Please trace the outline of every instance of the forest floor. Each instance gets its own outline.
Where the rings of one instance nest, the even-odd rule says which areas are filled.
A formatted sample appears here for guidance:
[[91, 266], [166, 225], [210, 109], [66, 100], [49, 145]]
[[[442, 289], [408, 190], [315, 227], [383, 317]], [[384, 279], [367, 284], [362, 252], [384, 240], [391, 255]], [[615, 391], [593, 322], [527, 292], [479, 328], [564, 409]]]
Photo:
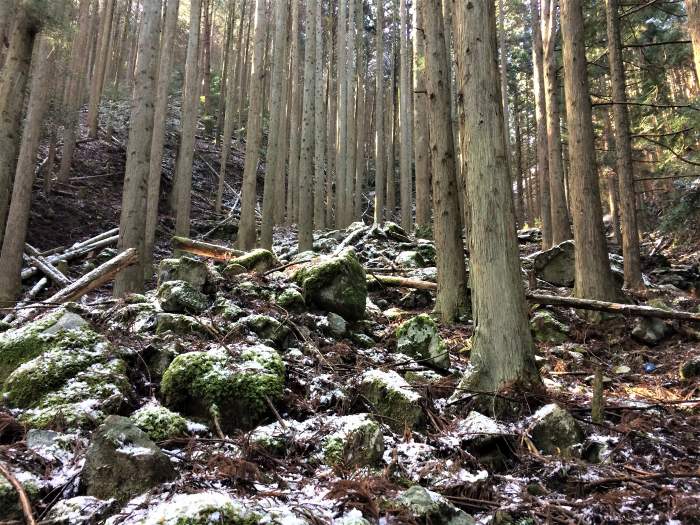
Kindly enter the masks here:
[[[467, 320], [438, 329], [452, 362], [443, 370], [396, 352], [396, 329], [402, 322], [432, 310], [434, 292], [370, 285], [367, 318], [330, 332], [326, 313], [313, 308], [283, 309], [274, 299], [291, 285], [286, 272], [229, 277], [216, 291], [239, 308], [237, 329], [228, 344], [269, 343], [269, 339], [239, 323], [252, 315], [265, 314], [286, 328], [286, 338], [274, 342], [286, 366], [285, 391], [266, 423], [297, 432], [283, 452], [256, 445], [253, 432], [231, 432], [223, 439], [215, 429], [191, 424], [186, 436], [157, 443], [174, 461], [177, 478], [109, 511], [86, 506], [81, 519], [113, 523], [140, 523], [152, 519], [154, 509], [180, 495], [206, 491], [229, 494], [243, 506], [268, 515], [268, 523], [359, 523], [360, 514], [371, 523], [468, 523], [456, 509], [462, 509], [480, 523], [700, 523], [700, 380], [680, 378], [679, 367], [700, 355], [700, 332], [697, 325], [667, 321], [653, 343], [639, 338], [639, 318], [614, 317], [592, 325], [570, 308], [532, 306], [531, 316], [548, 312], [547, 330], [532, 325], [537, 339], [537, 360], [547, 392], [520, 402], [514, 415], [486, 422], [488, 430], [475, 431], [472, 399], [451, 398], [468, 363], [472, 324]], [[101, 140], [79, 144], [72, 181], [45, 197], [37, 185], [27, 242], [42, 250], [69, 245], [118, 226], [125, 153], [119, 142]], [[67, 455], [30, 447], [21, 424], [22, 410], [3, 411], [0, 406], [0, 457], [22, 483], [31, 479], [39, 489], [30, 495], [35, 514], [48, 523], [81, 522], [52, 514], [62, 501], [85, 493], [79, 478], [93, 430], [56, 425], [69, 444]], [[127, 416], [136, 408], [161, 399], [158, 382], [145, 364], [152, 349], [175, 344], [182, 350], [203, 350], [218, 342], [203, 333], [158, 334], [136, 328], [134, 319], [121, 321], [128, 305], [96, 302], [109, 296], [108, 286], [76, 310], [116, 347], [133, 349], [126, 358], [133, 395], [120, 412]], [[645, 296], [629, 298], [642, 304], [654, 298], [677, 310], [698, 311], [700, 284], [698, 240], [691, 237], [682, 244], [669, 245], [643, 260], [649, 286]], [[381, 422], [381, 457], [370, 467], [353, 467], [343, 462], [330, 465], [319, 459], [318, 445], [341, 416], [370, 412]], [[358, 390], [358, 379], [369, 369], [400, 372], [418, 395], [424, 424], [421, 429], [398, 431]], [[422, 265], [399, 255], [420, 250], [427, 242], [369, 230], [353, 245], [364, 268], [377, 272], [388, 267], [398, 275], [430, 281], [435, 279], [429, 255]], [[196, 158], [193, 188], [193, 238], [217, 225], [209, 205], [215, 187], [218, 151], [201, 140]], [[544, 405], [556, 403], [571, 415], [582, 434], [570, 450], [544, 454], [532, 434]], [[446, 498], [427, 513], [401, 503], [407, 487], [417, 483]], [[591, 420], [592, 381], [597, 369], [604, 377], [605, 421], [595, 425]], [[296, 256], [294, 230], [277, 229], [274, 248], [282, 264]], [[166, 212], [158, 230], [158, 258], [169, 256], [173, 221]], [[349, 233], [324, 232], [316, 237], [316, 252], [330, 254]], [[520, 243], [523, 259], [538, 250], [536, 232], [529, 232]], [[242, 154], [238, 152], [229, 168], [231, 186], [240, 187]], [[567, 295], [568, 289], [536, 281], [548, 293]], [[172, 149], [163, 183], [167, 193], [172, 179]], [[660, 236], [649, 236], [642, 246], [647, 256]], [[202, 315], [216, 326], [220, 319], [211, 310]], [[226, 204], [235, 206], [236, 192], [227, 190]], [[79, 263], [71, 266], [72, 278], [82, 273]], [[206, 240], [228, 245], [227, 238]], [[6, 517], [19, 522], [21, 514]]]

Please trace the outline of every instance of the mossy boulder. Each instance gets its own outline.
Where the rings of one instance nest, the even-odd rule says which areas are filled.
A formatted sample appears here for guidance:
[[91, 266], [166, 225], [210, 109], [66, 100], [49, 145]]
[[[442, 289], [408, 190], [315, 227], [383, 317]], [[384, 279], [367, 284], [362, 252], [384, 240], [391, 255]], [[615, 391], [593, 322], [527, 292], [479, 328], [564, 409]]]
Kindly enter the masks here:
[[349, 320], [360, 320], [365, 314], [367, 295], [367, 288], [365, 272], [353, 250], [349, 248], [341, 252], [338, 256], [329, 258], [320, 258], [303, 266], [296, 271], [293, 278], [303, 289], [305, 302], [318, 308], [336, 313]]
[[217, 492], [203, 492], [191, 494], [179, 494], [149, 510], [143, 521], [143, 525], [256, 525], [261, 523], [262, 516], [240, 502], [223, 493]]
[[4, 381], [12, 372], [22, 364], [40, 355], [49, 349], [66, 350], [86, 346], [91, 346], [97, 336], [89, 327], [89, 323], [76, 314], [62, 309], [48, 314], [20, 328], [6, 331], [0, 335], [0, 382]]
[[569, 329], [566, 325], [560, 322], [548, 311], [541, 310], [534, 313], [530, 321], [530, 328], [535, 341], [556, 344], [561, 344], [566, 341], [568, 337]]
[[648, 318], [644, 317], [636, 320], [631, 333], [632, 337], [639, 342], [649, 346], [654, 346], [660, 343], [671, 330], [662, 319], [654, 318]]
[[275, 350], [265, 345], [238, 348], [238, 356], [231, 355], [225, 348], [218, 348], [205, 352], [191, 352], [177, 356], [165, 372], [161, 385], [161, 392], [164, 398], [165, 405], [189, 416], [206, 419], [216, 414], [222, 427], [227, 431], [252, 428], [270, 414], [268, 401], [273, 402], [280, 399], [284, 390], [285, 369], [283, 361]]
[[450, 355], [438, 332], [438, 327], [434, 320], [427, 314], [421, 314], [402, 323], [396, 330], [397, 344], [397, 351], [413, 357], [426, 363], [442, 369], [448, 369], [450, 365]]
[[412, 428], [422, 426], [424, 422], [422, 407], [420, 403], [421, 397], [396, 371], [384, 371], [377, 369], [373, 369], [366, 372], [361, 376], [358, 387], [359, 393], [366, 399], [389, 426], [398, 433], [403, 433], [406, 427]]
[[394, 262], [398, 265], [407, 268], [421, 268], [429, 265], [417, 251], [411, 250], [409, 251], [403, 251], [398, 254]]
[[159, 312], [155, 317], [155, 330], [156, 334], [164, 334], [168, 332], [181, 335], [189, 335], [194, 334], [206, 336], [210, 336], [212, 332], [211, 322], [206, 319], [199, 319], [185, 314], [167, 313]]
[[149, 403], [140, 408], [130, 416], [130, 419], [154, 441], [158, 442], [182, 436], [187, 433], [187, 422], [185, 418], [167, 408], [155, 403]]
[[239, 322], [243, 324], [261, 338], [270, 341], [279, 347], [283, 346], [290, 332], [288, 328], [275, 318], [265, 315], [260, 315], [254, 314], [242, 318]]
[[444, 497], [437, 493], [428, 490], [418, 485], [414, 485], [402, 493], [398, 498], [396, 502], [398, 506], [403, 507], [412, 512], [415, 517], [419, 519], [421, 523], [425, 522], [434, 525], [474, 525], [475, 521], [472, 516], [459, 509], [452, 504]]
[[585, 436], [581, 427], [571, 414], [556, 404], [552, 403], [542, 407], [532, 416], [529, 428], [533, 443], [542, 452], [546, 454], [555, 454], [565, 457], [570, 457], [576, 455], [576, 449], [582, 442]]
[[249, 272], [256, 273], [263, 273], [280, 265], [279, 261], [271, 251], [264, 249], [255, 249], [231, 260], [224, 270], [224, 276], [229, 277]]
[[295, 288], [289, 287], [276, 296], [275, 301], [278, 305], [286, 309], [304, 308], [305, 304], [303, 294]]
[[537, 252], [533, 257], [533, 266], [535, 273], [538, 278], [556, 286], [560, 286], [569, 287], [573, 286], [575, 278], [575, 248], [574, 241], [570, 240], [561, 243], [548, 250]]
[[33, 408], [28, 409], [20, 415], [19, 420], [30, 427], [41, 428], [63, 427], [68, 428], [94, 428], [108, 415], [122, 412], [129, 406], [134, 394], [127, 377], [127, 365], [122, 359], [113, 359], [106, 362], [95, 363], [71, 377], [59, 388], [41, 397]]
[[169, 281], [183, 281], [187, 282], [194, 288], [201, 291], [210, 280], [210, 274], [206, 263], [200, 260], [188, 256], [184, 256], [180, 258], [175, 258], [163, 259], [160, 264], [158, 270], [158, 286]]
[[187, 313], [198, 314], [204, 311], [208, 306], [208, 300], [206, 296], [186, 281], [178, 280], [164, 282], [158, 287], [157, 296], [163, 311], [171, 313]]
[[85, 463], [81, 476], [81, 480], [87, 495], [102, 499], [113, 498], [122, 503], [147, 491], [156, 485], [175, 479], [176, 473], [168, 457], [157, 447], [153, 441], [128, 418], [113, 415], [108, 417], [93, 435], [92, 440], [87, 452]]
[[58, 501], [50, 510], [46, 517], [46, 523], [53, 525], [90, 525], [104, 522], [107, 517], [116, 510], [116, 503], [114, 499], [103, 500], [89, 496], [78, 496]]

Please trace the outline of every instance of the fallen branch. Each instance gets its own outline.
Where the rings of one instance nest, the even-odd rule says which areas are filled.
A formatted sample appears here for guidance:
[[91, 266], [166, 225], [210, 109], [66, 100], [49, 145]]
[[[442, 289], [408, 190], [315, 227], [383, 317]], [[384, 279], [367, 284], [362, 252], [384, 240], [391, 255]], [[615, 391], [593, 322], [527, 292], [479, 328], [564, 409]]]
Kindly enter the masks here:
[[36, 525], [36, 524], [30, 502], [26, 492], [19, 481], [15, 478], [6, 466], [0, 461], [0, 472], [7, 480], [13, 488], [17, 491], [20, 503], [27, 525]]
[[700, 322], [700, 314], [689, 312], [671, 310], [667, 310], [640, 305], [615, 303], [588, 299], [584, 299], [569, 297], [563, 297], [551, 295], [540, 295], [527, 292], [526, 296], [529, 302], [549, 306], [561, 306], [620, 314], [663, 319], [667, 319], [682, 320], [694, 322]]
[[[59, 304], [76, 300], [93, 290], [98, 288], [111, 281], [123, 269], [137, 262], [138, 256], [136, 249], [130, 248], [96, 268], [68, 286], [60, 290], [55, 294], [36, 306], [40, 307], [42, 303]], [[23, 311], [12, 324], [15, 325], [27, 320], [33, 316], [36, 308]]]
[[228, 261], [245, 254], [245, 252], [218, 245], [195, 240], [183, 237], [175, 236], [172, 240], [172, 245], [174, 249], [217, 260], [224, 261]]
[[[26, 307], [39, 293], [48, 283], [48, 277], [43, 277], [31, 288], [23, 300], [13, 308], [18, 309]], [[15, 318], [16, 314], [13, 310], [5, 316], [2, 320], [4, 322], [9, 323]]]
[[437, 290], [437, 284], [432, 282], [406, 278], [395, 276], [376, 275], [372, 274], [372, 278], [384, 285], [397, 287], [401, 287], [426, 290]]
[[71, 282], [69, 278], [65, 275], [46, 259], [40, 256], [30, 256], [26, 258], [30, 264], [38, 269], [59, 286], [62, 287], [68, 286]]

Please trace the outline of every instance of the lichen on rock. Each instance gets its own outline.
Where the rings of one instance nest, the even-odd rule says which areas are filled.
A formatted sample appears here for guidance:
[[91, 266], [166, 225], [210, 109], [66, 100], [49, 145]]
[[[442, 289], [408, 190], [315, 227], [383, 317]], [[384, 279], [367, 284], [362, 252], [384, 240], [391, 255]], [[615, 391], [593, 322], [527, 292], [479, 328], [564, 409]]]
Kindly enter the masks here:
[[208, 307], [208, 301], [207, 297], [189, 283], [181, 280], [165, 281], [158, 287], [157, 296], [163, 311], [171, 313], [188, 313], [197, 314], [202, 312]]
[[358, 388], [359, 392], [369, 401], [383, 419], [394, 431], [402, 433], [406, 427], [412, 428], [421, 426], [424, 422], [423, 413], [420, 403], [421, 397], [396, 371], [385, 371], [377, 369], [366, 371], [360, 378]]
[[448, 351], [439, 334], [437, 325], [429, 315], [425, 314], [421, 314], [413, 318], [402, 323], [396, 331], [397, 343], [397, 350], [415, 358], [442, 369], [448, 369], [450, 365], [450, 359]]
[[248, 272], [258, 273], [262, 273], [279, 266], [279, 261], [271, 251], [262, 248], [253, 250], [231, 260], [224, 270], [224, 276], [229, 277]]
[[533, 442], [542, 453], [549, 454], [556, 454], [565, 457], [570, 457], [576, 455], [576, 447], [583, 441], [584, 433], [579, 423], [567, 411], [553, 403], [542, 407], [532, 416], [529, 429]]
[[192, 494], [179, 494], [150, 510], [141, 525], [210, 525], [214, 524], [225, 525], [256, 525], [261, 523], [261, 516], [248, 508], [240, 502], [223, 493], [212, 491]]
[[178, 414], [159, 404], [156, 401], [145, 405], [131, 415], [130, 419], [154, 441], [162, 441], [182, 436], [187, 433], [187, 420]]
[[530, 328], [534, 338], [538, 342], [545, 342], [555, 344], [562, 344], [568, 338], [569, 328], [557, 320], [549, 311], [543, 310], [538, 310], [533, 316], [530, 321]]

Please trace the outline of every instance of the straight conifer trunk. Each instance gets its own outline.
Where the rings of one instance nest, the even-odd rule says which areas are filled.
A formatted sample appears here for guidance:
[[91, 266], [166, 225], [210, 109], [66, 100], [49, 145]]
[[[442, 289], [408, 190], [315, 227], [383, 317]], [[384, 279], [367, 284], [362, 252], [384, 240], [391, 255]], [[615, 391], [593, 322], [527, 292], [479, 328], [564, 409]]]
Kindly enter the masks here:
[[133, 247], [139, 254], [138, 263], [126, 268], [115, 277], [113, 293], [115, 297], [121, 297], [128, 293], [143, 291], [145, 270], [144, 266], [145, 226], [144, 218], [147, 212], [147, 194], [153, 126], [156, 86], [157, 60], [160, 41], [161, 0], [143, 0], [142, 29], [140, 33], [130, 120], [130, 124], [119, 234], [118, 248], [121, 253]]
[[339, 7], [337, 41], [337, 62], [336, 66], [338, 83], [337, 95], [338, 99], [338, 115], [337, 119], [338, 137], [338, 144], [336, 166], [336, 186], [335, 227], [344, 227], [343, 221], [347, 195], [346, 188], [346, 179], [348, 147], [348, 127], [347, 123], [348, 101], [347, 93], [348, 84], [346, 64], [347, 56], [347, 0], [339, 0]]
[[314, 171], [314, 211], [313, 216], [315, 229], [325, 229], [325, 199], [326, 182], [325, 178], [326, 168], [326, 100], [325, 92], [327, 83], [324, 77], [324, 49], [322, 0], [315, 0], [315, 48], [316, 53], [315, 62], [315, 115], [314, 132], [315, 136]]
[[617, 170], [619, 186], [619, 197], [621, 213], [625, 284], [627, 288], [636, 289], [642, 286], [639, 240], [639, 236], [636, 213], [636, 201], [633, 172], [631, 139], [630, 138], [630, 123], [625, 86], [626, 86], [621, 44], [619, 13], [619, 0], [607, 0], [606, 11], [608, 43], [608, 53], [612, 84], [612, 90], [615, 137], [615, 146], [617, 157]]
[[400, 171], [401, 227], [408, 232], [412, 231], [413, 203], [413, 173], [412, 161], [413, 129], [411, 101], [412, 102], [410, 69], [411, 53], [408, 43], [408, 10], [406, 0], [400, 0], [400, 127]]
[[185, 73], [185, 81], [182, 98], [181, 135], [177, 160], [175, 180], [173, 190], [176, 216], [175, 235], [188, 237], [190, 230], [191, 198], [191, 185], [199, 100], [198, 50], [200, 35], [201, 0], [191, 0], [190, 9], [190, 22]]
[[115, 4], [115, 0], [106, 0], [105, 7], [103, 11], [102, 24], [99, 41], [99, 48], [96, 59], [94, 72], [91, 85], [87, 120], [88, 128], [88, 136], [91, 138], [97, 138], [99, 106], [104, 84], [106, 71], [108, 62], [108, 55], [111, 45], [111, 30]]
[[15, 14], [18, 0], [2, 0], [0, 3], [0, 69], [2, 69], [9, 46], [10, 35]]
[[21, 288], [21, 273], [26, 235], [28, 226], [37, 152], [41, 135], [42, 124], [50, 98], [47, 93], [50, 66], [48, 56], [51, 49], [48, 38], [44, 36], [38, 38], [35, 42], [36, 49], [34, 62], [32, 66], [32, 77], [30, 95], [12, 191], [12, 196], [0, 256], [0, 305], [13, 304]]
[[700, 84], [700, 0], [686, 0], [686, 9], [688, 17], [688, 31], [691, 37], [693, 50], [694, 60], [696, 72], [696, 77]]
[[612, 300], [616, 297], [615, 287], [610, 268], [603, 226], [599, 184], [597, 176], [592, 117], [585, 48], [582, 0], [567, 0], [561, 4], [561, 18], [565, 80], [565, 95], [569, 137], [570, 183], [574, 236], [576, 244], [574, 296], [581, 298], [603, 300]]
[[260, 147], [262, 136], [262, 120], [263, 104], [262, 95], [265, 72], [263, 65], [266, 36], [266, 0], [256, 0], [256, 6], [254, 28], [254, 43], [249, 94], [251, 98], [248, 113], [245, 160], [241, 198], [241, 215], [237, 243], [240, 250], [249, 250], [254, 248], [256, 243], [257, 166], [260, 156]]
[[294, 2], [292, 6], [292, 29], [291, 33], [292, 43], [292, 53], [290, 77], [292, 82], [291, 107], [289, 155], [289, 166], [287, 188], [287, 225], [295, 224], [298, 218], [299, 167], [301, 140], [302, 115], [303, 95], [303, 69], [302, 60], [300, 11], [303, 6], [302, 2]]
[[374, 224], [383, 225], [385, 213], [385, 165], [384, 92], [384, 9], [383, 0], [379, 0], [376, 4], [376, 17], [377, 21], [376, 40], [376, 62], [377, 66], [376, 73], [375, 106], [375, 192], [374, 215]]
[[458, 185], [450, 103], [451, 95], [447, 64], [448, 58], [445, 42], [441, 0], [422, 0], [420, 7], [423, 22], [415, 26], [422, 28], [425, 35], [425, 48], [426, 98], [429, 103], [429, 119], [430, 157], [432, 161], [432, 178], [434, 210], [434, 234], [437, 256], [437, 280], [438, 286], [435, 308], [443, 322], [450, 324], [465, 307], [467, 299], [465, 262], [458, 195], [461, 189]]
[[[534, 350], [527, 317], [527, 308], [521, 275], [510, 182], [507, 170], [505, 138], [500, 92], [496, 37], [495, 6], [491, 1], [469, 2], [456, 1], [453, 5], [456, 23], [456, 52], [460, 60], [458, 64], [459, 116], [466, 177], [469, 188], [471, 217], [470, 270], [474, 323], [474, 332], [471, 359], [474, 371], [463, 379], [461, 386], [475, 391], [496, 392], [507, 386], [529, 391], [541, 385], [534, 359]], [[493, 407], [496, 398], [488, 398]]]
[[[415, 162], [415, 172], [416, 212], [415, 223], [421, 234], [425, 235], [431, 224], [431, 209], [430, 196], [431, 174], [430, 170], [432, 141], [430, 136], [427, 113], [428, 105], [428, 97], [426, 93], [426, 46], [425, 42], [428, 37], [423, 27], [424, 10], [422, 4], [427, 0], [415, 0], [413, 10], [414, 19], [413, 52], [413, 104], [414, 132], [413, 139]], [[434, 2], [430, 2], [428, 10], [435, 8]], [[447, 83], [449, 87], [449, 79], [445, 78]], [[442, 9], [440, 5], [439, 9], [441, 15]]]

